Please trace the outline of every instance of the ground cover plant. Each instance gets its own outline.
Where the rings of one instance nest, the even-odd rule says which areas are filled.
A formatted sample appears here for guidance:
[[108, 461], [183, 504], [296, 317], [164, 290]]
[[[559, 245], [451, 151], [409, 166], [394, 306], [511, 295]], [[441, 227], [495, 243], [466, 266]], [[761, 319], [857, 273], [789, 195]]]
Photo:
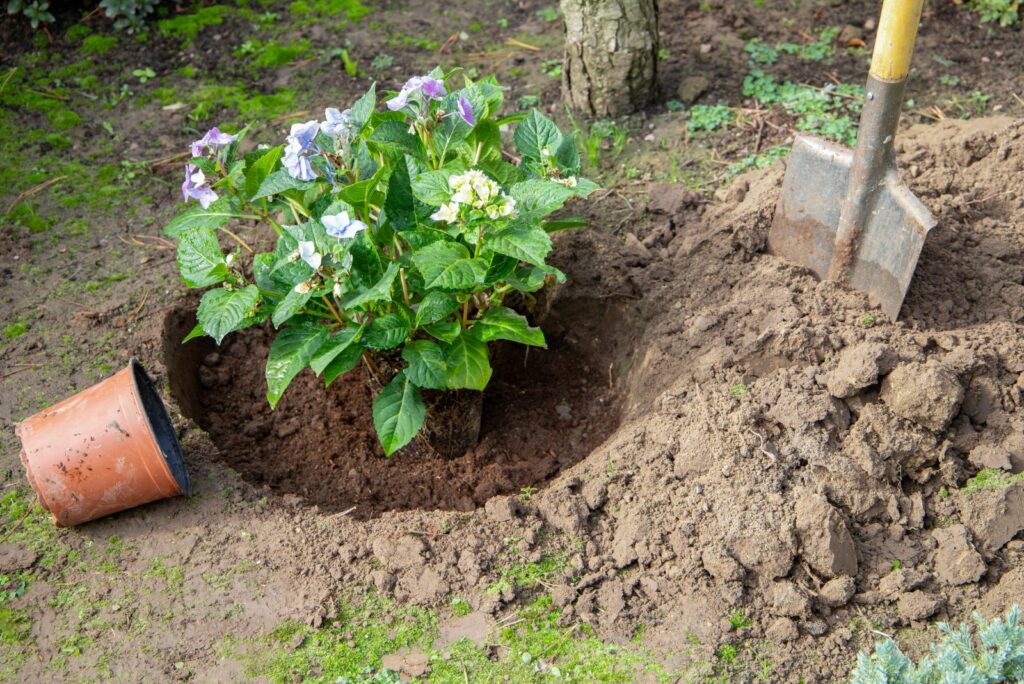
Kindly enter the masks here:
[[[539, 111], [499, 120], [503, 94], [495, 79], [467, 80], [462, 88], [448, 92], [452, 77], [435, 68], [428, 76], [410, 78], [379, 113], [375, 85], [348, 110], [326, 109], [325, 120], [293, 125], [286, 144], [239, 154], [240, 137], [213, 129], [193, 144], [182, 187], [184, 201], [196, 203], [170, 223], [164, 231], [178, 241], [177, 264], [188, 287], [220, 286], [203, 294], [192, 336], [207, 334], [219, 344], [228, 333], [270, 320], [278, 330], [267, 361], [268, 400], [273, 407], [297, 374], [308, 366], [328, 384], [363, 361], [382, 388], [373, 403], [374, 426], [387, 456], [409, 443], [421, 429], [428, 411], [420, 390], [484, 390], [491, 377], [488, 343], [500, 339], [544, 348], [544, 334], [507, 303], [529, 300], [550, 281], [564, 282], [564, 274], [544, 261], [553, 246], [547, 232], [577, 225], [573, 220], [545, 221], [570, 198], [587, 196], [598, 186], [581, 176], [577, 144]], [[274, 251], [243, 255], [253, 249], [224, 226], [231, 218], [266, 222], [278, 236]], [[517, 165], [503, 157], [501, 127], [513, 123]], [[236, 240], [235, 250], [225, 256], [217, 240], [217, 229]]]

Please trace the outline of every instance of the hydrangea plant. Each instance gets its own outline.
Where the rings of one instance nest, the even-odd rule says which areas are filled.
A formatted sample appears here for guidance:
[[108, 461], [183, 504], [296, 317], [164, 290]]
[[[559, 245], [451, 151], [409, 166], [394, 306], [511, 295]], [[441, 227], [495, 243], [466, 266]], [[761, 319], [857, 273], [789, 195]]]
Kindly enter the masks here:
[[[509, 304], [527, 301], [541, 288], [566, 276], [545, 262], [552, 247], [550, 231], [581, 226], [580, 219], [548, 220], [571, 197], [585, 197], [598, 186], [581, 176], [576, 141], [538, 111], [499, 118], [504, 93], [494, 78], [470, 81], [455, 91], [441, 69], [411, 79], [378, 111], [375, 85], [347, 110], [327, 109], [323, 119], [293, 125], [284, 145], [240, 151], [245, 129], [234, 136], [214, 128], [192, 146], [181, 190], [188, 208], [165, 228], [178, 242], [177, 264], [187, 286], [207, 289], [198, 306], [196, 327], [185, 340], [207, 334], [219, 344], [228, 333], [269, 321], [276, 331], [266, 366], [269, 403], [274, 407], [294, 377], [308, 365], [328, 385], [362, 361], [383, 387], [373, 402], [373, 422], [386, 455], [409, 443], [422, 427], [427, 409], [420, 390], [484, 390], [490, 378], [489, 343], [500, 339], [544, 348], [544, 334]], [[230, 221], [261, 221], [277, 234], [272, 252], [256, 252], [228, 228]], [[503, 134], [511, 126], [515, 153], [503, 150]], [[218, 232], [235, 243], [229, 253], [222, 251]]]

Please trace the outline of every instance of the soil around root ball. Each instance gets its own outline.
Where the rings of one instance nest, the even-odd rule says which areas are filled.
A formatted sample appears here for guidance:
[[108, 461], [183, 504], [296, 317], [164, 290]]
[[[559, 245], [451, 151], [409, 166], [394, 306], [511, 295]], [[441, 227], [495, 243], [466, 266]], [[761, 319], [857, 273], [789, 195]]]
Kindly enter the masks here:
[[[183, 411], [209, 433], [225, 462], [253, 484], [280, 494], [295, 496], [328, 512], [353, 509], [356, 518], [367, 518], [388, 510], [437, 509], [471, 511], [497, 494], [519, 493], [524, 487], [537, 488], [584, 457], [614, 431], [619, 424], [620, 394], [609, 382], [608, 370], [620, 345], [585, 345], [580, 339], [596, 327], [607, 342], [627, 333], [612, 304], [599, 299], [577, 300], [570, 284], [563, 290], [544, 323], [549, 349], [502, 343], [491, 346], [494, 375], [483, 396], [480, 439], [476, 446], [456, 455], [441, 454], [421, 439], [385, 458], [374, 431], [371, 408], [376, 386], [362, 365], [327, 387], [307, 369], [295, 379], [274, 411], [267, 404], [264, 367], [273, 333], [260, 327], [231, 335], [218, 350], [209, 340], [180, 345], [177, 340], [194, 324], [187, 309], [176, 309], [168, 315], [164, 344], [171, 373], [171, 388]], [[582, 312], [595, 317], [583, 321]]]

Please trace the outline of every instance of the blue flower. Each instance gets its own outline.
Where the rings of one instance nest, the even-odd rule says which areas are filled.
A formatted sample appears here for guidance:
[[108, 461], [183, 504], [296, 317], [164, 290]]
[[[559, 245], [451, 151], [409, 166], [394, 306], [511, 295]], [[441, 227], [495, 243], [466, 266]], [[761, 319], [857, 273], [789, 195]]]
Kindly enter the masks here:
[[326, 108], [325, 113], [326, 121], [320, 125], [320, 130], [326, 135], [332, 137], [346, 137], [351, 133], [352, 123], [350, 110], [348, 109], [341, 111], [335, 108]]
[[390, 111], [397, 111], [408, 105], [410, 98], [421, 99], [425, 102], [434, 99], [440, 99], [446, 95], [446, 90], [442, 81], [427, 76], [410, 78], [405, 84], [397, 96], [387, 101], [386, 105]]
[[328, 235], [341, 239], [346, 239], [355, 237], [358, 233], [366, 229], [368, 225], [363, 222], [351, 217], [346, 210], [334, 215], [324, 215], [321, 219]]
[[303, 124], [293, 124], [291, 127], [282, 161], [288, 173], [294, 178], [305, 181], [314, 180], [316, 176], [310, 161], [310, 154], [318, 151], [314, 142], [316, 134], [321, 130], [319, 121], [309, 121]]
[[474, 126], [476, 121], [472, 107], [465, 95], [460, 94], [457, 104], [458, 113], [467, 124]]
[[210, 186], [203, 171], [194, 165], [190, 164], [186, 164], [185, 180], [181, 187], [183, 197], [186, 203], [191, 199], [197, 200], [204, 209], [208, 208], [210, 204], [218, 199], [218, 195]]
[[217, 127], [213, 127], [201, 139], [191, 143], [191, 153], [193, 157], [201, 157], [208, 150], [216, 154], [222, 149], [234, 142], [237, 138], [237, 136], [221, 132]]

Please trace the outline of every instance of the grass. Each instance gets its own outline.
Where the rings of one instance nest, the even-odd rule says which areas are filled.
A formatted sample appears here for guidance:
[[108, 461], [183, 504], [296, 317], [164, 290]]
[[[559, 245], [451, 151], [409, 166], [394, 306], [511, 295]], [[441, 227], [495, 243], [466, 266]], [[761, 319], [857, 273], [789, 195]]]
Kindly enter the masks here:
[[1024, 472], [1015, 474], [1011, 474], [999, 469], [985, 468], [966, 482], [961, 491], [966, 495], [970, 495], [983, 490], [1000, 489], [1010, 486], [1018, 482], [1024, 482]]
[[491, 584], [486, 591], [493, 594], [501, 594], [506, 592], [532, 588], [545, 584], [546, 579], [568, 566], [564, 554], [559, 553], [545, 556], [539, 561], [534, 563], [517, 562], [502, 570], [497, 581]]

